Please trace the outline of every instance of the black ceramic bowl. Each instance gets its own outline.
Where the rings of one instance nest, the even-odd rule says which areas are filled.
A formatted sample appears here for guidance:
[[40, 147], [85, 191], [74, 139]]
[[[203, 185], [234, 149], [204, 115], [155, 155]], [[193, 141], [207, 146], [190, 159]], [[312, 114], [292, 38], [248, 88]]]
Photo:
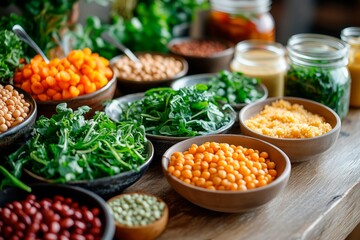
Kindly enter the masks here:
[[30, 111], [27, 117], [23, 122], [18, 125], [11, 128], [5, 132], [0, 134], [0, 156], [3, 156], [12, 152], [24, 143], [29, 137], [32, 129], [33, 129], [37, 115], [37, 105], [35, 101], [30, 94], [19, 88], [14, 86], [14, 87], [18, 92], [23, 94], [26, 102], [30, 103]]
[[[118, 194], [128, 187], [130, 186], [140, 179], [141, 176], [145, 173], [149, 166], [153, 158], [154, 150], [152, 143], [148, 140], [147, 151], [147, 158], [144, 164], [139, 167], [138, 171], [133, 170], [125, 172], [112, 176], [100, 178], [92, 180], [85, 180], [69, 182], [66, 183], [67, 185], [81, 187], [92, 191], [105, 198], [108, 198]], [[34, 181], [41, 182], [52, 183], [52, 181], [41, 177], [27, 170], [25, 170], [28, 176]]]
[[[217, 39], [195, 38], [187, 37], [182, 38], [175, 38], [170, 41], [167, 47], [172, 54], [182, 57], [188, 62], [189, 66], [188, 75], [194, 74], [205, 73], [213, 73], [221, 71], [219, 70], [229, 69], [230, 62], [233, 58], [234, 54], [234, 45], [228, 41]], [[215, 41], [220, 43], [224, 45], [225, 49], [219, 52], [212, 54], [208, 56], [196, 56], [186, 55], [173, 50], [175, 49], [172, 47], [176, 44], [180, 44], [196, 40], [194, 41], [200, 40], [200, 41], [204, 40]]]
[[[38, 199], [49, 198], [59, 195], [65, 197], [69, 197], [80, 204], [89, 207], [87, 208], [92, 208], [96, 207], [100, 209], [99, 217], [101, 221], [102, 225], [102, 240], [112, 240], [115, 232], [115, 225], [114, 220], [106, 203], [102, 198], [95, 194], [91, 192], [81, 188], [70, 186], [65, 185], [49, 184], [35, 184], [31, 186], [32, 190], [31, 194], [34, 194]], [[22, 190], [18, 188], [7, 188], [0, 192], [0, 207], [2, 207], [6, 204], [14, 201], [18, 201], [25, 200], [29, 193]]]
[[[184, 137], [164, 136], [160, 135], [146, 134], [146, 137], [153, 143], [155, 151], [155, 157], [161, 157], [164, 152], [170, 147], [174, 144], [191, 137]], [[131, 94], [123, 96], [119, 98], [115, 99], [111, 102], [105, 107], [105, 112], [108, 117], [115, 121], [118, 119], [120, 114], [122, 114], [121, 107], [120, 109], [119, 104], [124, 103], [129, 103], [141, 99], [144, 95], [144, 93], [134, 93], [136, 94]], [[236, 112], [229, 108], [225, 112], [231, 116], [231, 121], [226, 125], [215, 131], [207, 133], [210, 134], [225, 133], [234, 125], [236, 118]]]

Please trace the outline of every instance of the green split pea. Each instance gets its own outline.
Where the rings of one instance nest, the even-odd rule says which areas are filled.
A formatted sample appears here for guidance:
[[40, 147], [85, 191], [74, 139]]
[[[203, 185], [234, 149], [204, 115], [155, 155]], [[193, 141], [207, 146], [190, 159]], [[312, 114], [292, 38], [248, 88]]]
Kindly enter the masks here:
[[122, 197], [114, 199], [108, 203], [112, 211], [115, 221], [121, 224], [129, 226], [142, 226], [150, 224], [161, 218], [163, 214], [165, 208], [165, 204], [159, 201], [156, 197], [148, 195], [134, 193], [136, 194], [127, 194]]

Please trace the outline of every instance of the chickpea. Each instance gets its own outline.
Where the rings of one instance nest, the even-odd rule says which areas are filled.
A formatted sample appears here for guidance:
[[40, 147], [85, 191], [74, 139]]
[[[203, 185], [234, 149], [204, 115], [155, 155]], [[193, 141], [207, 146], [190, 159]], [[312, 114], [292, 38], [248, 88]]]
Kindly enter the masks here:
[[123, 79], [137, 81], [144, 81], [163, 80], [174, 77], [178, 73], [182, 70], [183, 66], [181, 62], [173, 57], [147, 53], [139, 56], [138, 57], [141, 63], [135, 63], [131, 61], [126, 57], [119, 59], [115, 65], [117, 70], [118, 77]]
[[6, 131], [10, 128], [19, 124], [24, 121], [30, 111], [30, 105], [25, 99], [23, 94], [19, 94], [18, 90], [15, 90], [13, 86], [9, 85], [4, 86], [0, 84], [0, 134]]

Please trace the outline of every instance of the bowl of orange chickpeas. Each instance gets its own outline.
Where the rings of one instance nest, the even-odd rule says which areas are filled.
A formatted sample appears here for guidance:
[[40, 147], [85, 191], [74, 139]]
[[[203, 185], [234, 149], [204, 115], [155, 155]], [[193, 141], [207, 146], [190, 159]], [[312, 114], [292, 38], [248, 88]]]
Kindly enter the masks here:
[[90, 49], [86, 48], [82, 50], [72, 50], [67, 57], [61, 59], [57, 58], [51, 59], [49, 65], [38, 55], [16, 72], [14, 78], [15, 85], [29, 93], [34, 98], [38, 105], [38, 116], [43, 115], [49, 117], [55, 113], [56, 106], [62, 102], [66, 102], [68, 106], [74, 109], [84, 105], [91, 107], [91, 110], [87, 116], [92, 116], [97, 111], [103, 109], [104, 102], [113, 98], [116, 88], [116, 80], [108, 60], [91, 51]]
[[277, 196], [286, 186], [290, 175], [291, 165], [289, 158], [282, 150], [271, 144], [261, 140], [247, 136], [230, 134], [218, 134], [195, 137], [185, 140], [174, 145], [165, 152], [162, 158], [162, 170], [169, 184], [183, 197], [194, 204], [213, 211], [234, 213], [237, 212], [244, 212], [256, 209], [265, 205]]

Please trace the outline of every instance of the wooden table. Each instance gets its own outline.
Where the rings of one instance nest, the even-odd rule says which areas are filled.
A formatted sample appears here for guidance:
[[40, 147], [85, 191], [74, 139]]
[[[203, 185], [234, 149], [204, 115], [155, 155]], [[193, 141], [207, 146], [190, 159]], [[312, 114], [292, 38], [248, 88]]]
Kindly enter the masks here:
[[165, 200], [169, 206], [170, 215], [167, 227], [159, 239], [219, 239], [223, 240], [232, 239], [287, 239], [344, 239], [356, 226], [360, 221], [360, 109], [351, 109], [348, 115], [343, 121], [340, 135], [335, 146], [319, 157], [307, 162], [293, 164], [289, 182], [285, 190], [272, 201], [260, 209], [252, 212], [240, 214], [231, 214], [215, 212], [201, 208], [187, 201], [174, 191], [167, 182], [161, 171], [160, 158], [154, 158], [151, 167], [139, 181], [124, 192], [131, 192], [140, 191], [154, 194]]

